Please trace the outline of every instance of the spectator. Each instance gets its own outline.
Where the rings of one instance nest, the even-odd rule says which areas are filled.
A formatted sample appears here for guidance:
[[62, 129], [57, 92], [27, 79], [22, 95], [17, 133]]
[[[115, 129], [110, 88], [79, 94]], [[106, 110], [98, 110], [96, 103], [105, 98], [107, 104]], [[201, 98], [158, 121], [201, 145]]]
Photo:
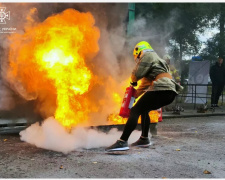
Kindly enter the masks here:
[[[163, 57], [164, 61], [165, 60], [169, 67], [170, 71], [169, 71], [173, 78], [173, 80], [179, 84], [180, 84], [180, 82], [181, 80], [177, 70], [174, 66], [170, 64], [170, 61], [171, 57], [167, 54], [166, 53]], [[172, 110], [168, 107], [170, 106], [164, 106], [163, 108], [162, 106], [162, 110], [163, 112], [167, 111], [169, 111]], [[176, 100], [175, 105], [177, 101], [177, 96], [175, 99], [175, 102]]]
[[168, 64], [170, 69], [170, 73], [175, 81], [180, 84], [180, 80], [181, 82], [180, 77], [177, 70], [174, 66], [170, 64], [170, 61], [171, 57], [167, 54], [163, 56], [163, 58], [167, 63]]
[[219, 97], [220, 97], [224, 87], [225, 79], [225, 70], [222, 64], [223, 63], [223, 59], [222, 57], [218, 57], [218, 61], [210, 68], [210, 77], [212, 82], [212, 86], [211, 103], [211, 108], [218, 107], [219, 107], [218, 104]]

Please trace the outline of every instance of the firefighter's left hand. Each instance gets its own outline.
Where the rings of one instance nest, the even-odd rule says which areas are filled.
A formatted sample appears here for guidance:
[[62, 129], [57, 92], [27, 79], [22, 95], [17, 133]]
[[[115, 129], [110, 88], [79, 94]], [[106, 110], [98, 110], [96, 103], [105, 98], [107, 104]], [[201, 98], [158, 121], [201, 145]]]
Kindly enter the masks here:
[[133, 87], [137, 86], [137, 82], [130, 82], [130, 83]]

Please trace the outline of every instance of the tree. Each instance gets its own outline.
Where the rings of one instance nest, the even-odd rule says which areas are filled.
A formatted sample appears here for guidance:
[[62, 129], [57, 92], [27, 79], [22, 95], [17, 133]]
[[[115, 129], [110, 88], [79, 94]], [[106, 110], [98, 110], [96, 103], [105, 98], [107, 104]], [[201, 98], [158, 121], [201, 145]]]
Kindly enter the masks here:
[[211, 27], [215, 27], [219, 29], [219, 33], [215, 34], [212, 38], [208, 39], [206, 43], [205, 44], [206, 47], [202, 50], [201, 55], [202, 57], [203, 55], [204, 59], [207, 59], [211, 61], [211, 63], [215, 62], [217, 60], [218, 56], [225, 58], [225, 37], [224, 33], [225, 29], [224, 30], [225, 20], [225, 4], [223, 3], [213, 3], [208, 10], [208, 15], [206, 16], [212, 23]]
[[143, 3], [139, 4], [139, 2], [136, 6], [136, 16], [143, 17], [147, 19], [147, 28], [156, 33], [153, 35], [158, 37], [158, 42], [165, 50], [165, 47], [169, 47], [170, 53], [171, 54], [179, 53], [174, 56], [177, 56], [179, 61], [181, 61], [184, 55], [191, 55], [196, 54], [200, 51], [201, 44], [197, 36], [197, 32], [202, 32], [207, 25], [205, 17], [206, 12], [205, 11], [207, 8], [207, 4], [197, 3]]
[[213, 63], [214, 63], [219, 55], [220, 47], [219, 49], [220, 45], [219, 47], [220, 34], [218, 33], [208, 40], [207, 41], [205, 44], [206, 47], [203, 49], [200, 55], [201, 56], [206, 60], [210, 60], [212, 64]]

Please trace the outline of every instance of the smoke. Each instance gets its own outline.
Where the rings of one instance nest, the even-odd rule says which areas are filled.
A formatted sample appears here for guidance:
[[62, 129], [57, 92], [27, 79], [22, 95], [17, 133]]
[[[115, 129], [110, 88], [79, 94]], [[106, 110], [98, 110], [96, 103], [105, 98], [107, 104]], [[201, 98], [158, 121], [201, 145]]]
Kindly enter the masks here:
[[[24, 31], [24, 25], [26, 22], [25, 20], [30, 11], [31, 8], [35, 6], [37, 7], [41, 6], [38, 4], [26, 3], [0, 3], [0, 7], [2, 7], [6, 8], [4, 12], [10, 12], [10, 20], [5, 18], [6, 24], [1, 24], [0, 31], [0, 61], [1, 67], [0, 65], [1, 70], [0, 77], [0, 111], [4, 113], [6, 111], [10, 111], [16, 118], [18, 114], [17, 112], [18, 107], [23, 106], [27, 106], [24, 104], [26, 100], [23, 99], [18, 93], [15, 89], [19, 88], [19, 89], [23, 90], [23, 87], [18, 83], [12, 84], [11, 85], [10, 80], [11, 79], [6, 76], [8, 68], [8, 61], [9, 41], [9, 37], [11, 33], [15, 33], [22, 34]], [[4, 30], [3, 28], [7, 29], [13, 29], [13, 30], [9, 32]], [[31, 110], [29, 107], [26, 111]], [[46, 11], [48, 11], [47, 8]]]
[[[21, 140], [25, 141], [38, 147], [55, 151], [61, 152], [66, 154], [72, 151], [84, 149], [89, 149], [94, 148], [105, 147], [109, 146], [114, 143], [118, 139], [120, 138], [121, 133], [115, 128], [111, 129], [108, 133], [106, 133], [93, 129], [82, 127], [77, 127], [72, 130], [70, 134], [52, 117], [47, 118], [40, 127], [38, 123], [33, 124], [26, 129], [20, 132]], [[131, 136], [129, 140], [131, 143], [137, 140], [140, 135], [140, 131], [134, 131]]]
[[135, 20], [131, 27], [133, 35], [133, 37], [129, 39], [129, 44], [134, 45], [139, 42], [144, 40], [149, 42], [158, 55], [162, 58], [164, 54], [165, 54], [169, 53], [167, 48], [169, 39], [176, 29], [177, 29], [181, 28], [180, 24], [177, 24], [177, 19], [179, 16], [179, 12], [176, 10], [174, 10], [170, 12], [168, 17], [166, 18], [160, 19], [160, 17], [152, 17], [151, 12], [150, 12], [146, 14], [144, 18], [143, 15], [139, 15]]
[[[117, 93], [122, 99], [126, 87], [129, 86], [129, 79], [134, 63], [132, 52], [133, 48], [139, 39], [128, 40], [126, 36], [126, 25], [125, 21], [127, 14], [128, 4], [90, 3], [92, 4], [85, 3], [85, 6], [81, 3], [10, 3], [1, 4], [11, 11], [11, 21], [6, 23], [8, 27], [16, 27], [16, 33], [23, 35], [27, 28], [41, 22], [51, 15], [59, 13], [68, 8], [73, 8], [82, 12], [91, 12], [95, 19], [95, 24], [100, 30], [100, 35], [99, 44], [100, 50], [97, 56], [92, 60], [87, 59], [86, 63], [89, 68], [97, 79], [97, 81], [86, 95], [86, 98], [93, 103], [93, 112], [90, 113], [86, 126], [103, 125], [108, 125], [107, 116], [112, 113], [118, 113], [121, 103], [115, 102], [113, 98], [113, 93]], [[69, 135], [54, 118], [47, 118], [40, 127], [37, 123], [32, 125], [20, 133], [22, 140], [30, 143], [42, 148], [49, 149], [66, 153], [81, 148], [91, 148], [110, 145], [120, 136], [117, 130], [111, 130], [108, 134], [91, 129], [79, 127], [75, 128]], [[7, 75], [7, 71], [9, 67], [8, 57], [9, 39], [10, 35], [4, 35], [0, 37], [4, 55], [1, 59], [1, 73], [7, 87], [9, 88], [20, 97], [29, 102], [31, 100], [36, 101], [36, 105], [35, 109], [41, 114], [43, 119], [54, 115], [55, 105], [55, 94], [47, 94], [45, 91], [40, 94], [28, 93], [27, 89], [20, 82]], [[38, 96], [42, 101], [37, 101]], [[144, 31], [144, 25], [141, 31]]]
[[[25, 32], [27, 27], [35, 25], [35, 24], [44, 21], [49, 16], [63, 11], [68, 8], [73, 8], [82, 12], [91, 12], [95, 19], [95, 24], [100, 30], [101, 36], [99, 42], [100, 50], [95, 59], [91, 62], [87, 60], [87, 65], [92, 71], [94, 75], [98, 77], [98, 80], [95, 85], [87, 95], [90, 100], [95, 103], [96, 110], [90, 114], [89, 125], [94, 125], [107, 124], [107, 116], [111, 113], [118, 113], [120, 104], [114, 102], [112, 98], [112, 93], [118, 93], [122, 98], [126, 87], [129, 85], [127, 81], [131, 73], [131, 67], [134, 63], [132, 56], [132, 52], [127, 51], [129, 48], [126, 43], [126, 25], [124, 21], [127, 15], [127, 4], [92, 3], [83, 5], [83, 3], [5, 3], [1, 5], [5, 7], [11, 12], [11, 17], [10, 21], [7, 21], [7, 27], [16, 27], [16, 33], [21, 34]], [[24, 98], [26, 101], [34, 100], [38, 97], [42, 99], [41, 101], [37, 101], [36, 109], [42, 116], [44, 118], [54, 114], [55, 104], [54, 97], [50, 96], [44, 92], [41, 94], [29, 93], [21, 82], [14, 79], [6, 74], [9, 68], [8, 55], [9, 39], [10, 35], [6, 34], [1, 36], [1, 45], [3, 49], [4, 56], [2, 56], [1, 65], [2, 69], [1, 73], [6, 86], [19, 96]]]
[[[93, 66], [88, 66], [91, 68], [95, 75], [99, 77], [96, 86], [92, 88], [92, 93], [90, 99], [94, 99], [93, 100], [98, 108], [97, 111], [92, 113], [90, 117], [90, 122], [95, 125], [100, 125], [110, 123], [106, 121], [109, 114], [113, 113], [118, 114], [119, 110], [126, 87], [129, 86], [129, 81], [132, 69], [134, 66], [134, 61], [132, 55], [133, 44], [131, 49], [128, 43], [126, 32], [126, 25], [125, 20], [127, 16], [128, 10], [128, 4], [118, 4], [98, 4], [95, 6], [96, 10], [92, 10], [93, 4], [85, 8], [92, 12], [96, 20], [96, 25], [99, 27], [101, 34], [99, 42], [100, 50], [98, 54], [93, 61], [94, 62]], [[121, 97], [121, 101], [118, 103], [113, 100], [113, 93], [117, 93]]]
[[[87, 62], [87, 64], [94, 74], [99, 77], [96, 84], [88, 95], [95, 103], [98, 108], [95, 112], [102, 116], [98, 118], [99, 123], [105, 123], [104, 121], [109, 113], [118, 111], [118, 105], [110, 97], [113, 95], [109, 94], [109, 90], [116, 89], [115, 93], [117, 93], [121, 96], [123, 96], [124, 91], [129, 82], [128, 80], [130, 76], [134, 63], [132, 55], [132, 50], [136, 43], [143, 40], [149, 41], [157, 53], [162, 57], [166, 52], [165, 48], [167, 39], [175, 29], [173, 29], [177, 16], [177, 12], [173, 11], [161, 28], [157, 28], [157, 24], [162, 24], [159, 19], [153, 20], [150, 22], [141, 16], [137, 17], [133, 24], [132, 28], [134, 35], [128, 39], [126, 35], [126, 25], [125, 21], [128, 13], [128, 3], [84, 3], [58, 3], [2, 3], [1, 6], [6, 7], [11, 13], [11, 17], [10, 21], [7, 21], [6, 27], [17, 27], [16, 33], [23, 34], [26, 26], [28, 26], [27, 22], [32, 23], [29, 25], [44, 21], [49, 16], [63, 11], [68, 8], [73, 8], [82, 12], [91, 12], [95, 19], [95, 24], [100, 30], [101, 36], [99, 42], [100, 50], [95, 59], [91, 62]], [[21, 84], [14, 82], [12, 84], [10, 77], [6, 77], [6, 71], [8, 66], [7, 55], [9, 42], [8, 39], [9, 34], [1, 34], [0, 39], [4, 55], [1, 56], [1, 72], [5, 85], [16, 93], [24, 91], [23, 95], [28, 100], [35, 99], [37, 95], [31, 93], [27, 98], [26, 95], [26, 91]], [[42, 113], [45, 118], [54, 111], [54, 107], [49, 113], [45, 113], [43, 103], [40, 103], [37, 108]], [[107, 107], [102, 107], [103, 104], [107, 104]], [[36, 12], [31, 10], [35, 8]], [[96, 123], [96, 120], [91, 120], [95, 123]], [[47, 94], [42, 96], [47, 97]], [[8, 107], [15, 106], [16, 105], [12, 105]], [[95, 119], [96, 115], [93, 115]]]

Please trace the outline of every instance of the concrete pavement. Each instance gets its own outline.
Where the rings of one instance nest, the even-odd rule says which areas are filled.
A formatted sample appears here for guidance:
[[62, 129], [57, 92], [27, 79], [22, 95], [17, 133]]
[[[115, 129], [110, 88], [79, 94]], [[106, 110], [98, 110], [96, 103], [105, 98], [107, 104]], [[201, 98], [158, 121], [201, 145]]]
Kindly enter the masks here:
[[[224, 168], [225, 160], [224, 146], [225, 142], [225, 120], [224, 116], [207, 117], [179, 118], [166, 119], [161, 123], [158, 124], [158, 135], [151, 138], [152, 145], [148, 148], [132, 148], [122, 154], [106, 154], [103, 147], [88, 149], [83, 149], [74, 151], [68, 154], [61, 153], [36, 147], [33, 145], [21, 141], [18, 135], [0, 135], [0, 178], [162, 178], [225, 178], [225, 172]], [[129, 144], [133, 142], [129, 139]]]
[[[175, 114], [171, 111], [163, 112], [163, 122], [159, 123], [157, 127], [158, 131], [157, 135], [151, 137], [152, 145], [148, 148], [133, 148], [121, 154], [106, 154], [103, 147], [88, 149], [82, 149], [66, 154], [38, 148], [28, 143], [22, 142], [17, 134], [1, 134], [1, 128], [5, 128], [3, 122], [6, 123], [7, 119], [3, 120], [0, 129], [0, 178], [225, 178], [224, 164], [225, 162], [224, 146], [225, 138], [224, 130], [225, 126], [225, 106], [214, 109], [216, 111], [208, 110], [204, 113], [198, 113], [196, 108], [192, 105], [188, 104], [179, 104], [185, 110], [179, 113], [181, 115]], [[98, 126], [103, 131], [108, 131], [115, 127], [119, 130], [123, 130], [123, 125], [114, 125], [110, 126]], [[24, 119], [18, 119], [16, 131], [23, 127], [18, 124], [24, 125]], [[136, 128], [140, 130], [140, 125]]]

